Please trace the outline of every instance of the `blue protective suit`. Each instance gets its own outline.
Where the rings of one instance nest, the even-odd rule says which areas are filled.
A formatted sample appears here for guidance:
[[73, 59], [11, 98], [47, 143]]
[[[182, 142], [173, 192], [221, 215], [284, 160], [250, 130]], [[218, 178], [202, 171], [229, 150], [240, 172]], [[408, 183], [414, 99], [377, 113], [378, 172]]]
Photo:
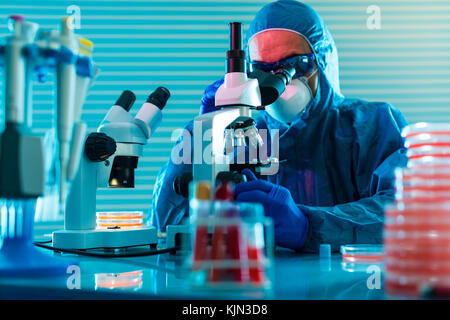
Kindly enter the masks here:
[[[280, 164], [278, 175], [260, 177], [288, 188], [300, 210], [308, 217], [310, 228], [308, 238], [303, 250], [307, 252], [318, 252], [320, 244], [331, 244], [332, 251], [338, 251], [340, 245], [355, 243], [382, 243], [382, 237], [384, 205], [394, 199], [393, 172], [395, 167], [405, 165], [407, 160], [401, 133], [402, 128], [407, 124], [401, 113], [389, 104], [381, 102], [370, 102], [342, 97], [339, 86], [337, 50], [332, 37], [322, 20], [312, 8], [299, 2], [282, 0], [267, 5], [258, 12], [248, 31], [247, 40], [256, 33], [267, 29], [276, 28], [288, 29], [303, 35], [308, 41], [316, 56], [319, 69], [319, 86], [316, 96], [297, 120], [289, 125], [279, 122], [263, 111], [257, 122], [257, 128], [280, 129], [279, 158], [286, 161]], [[172, 188], [173, 179], [183, 172], [193, 170], [189, 164], [175, 165], [170, 161], [162, 169], [155, 184], [151, 216], [151, 222], [161, 230], [170, 224], [178, 224], [187, 213], [187, 200], [175, 194]], [[192, 121], [185, 127], [192, 131]]]

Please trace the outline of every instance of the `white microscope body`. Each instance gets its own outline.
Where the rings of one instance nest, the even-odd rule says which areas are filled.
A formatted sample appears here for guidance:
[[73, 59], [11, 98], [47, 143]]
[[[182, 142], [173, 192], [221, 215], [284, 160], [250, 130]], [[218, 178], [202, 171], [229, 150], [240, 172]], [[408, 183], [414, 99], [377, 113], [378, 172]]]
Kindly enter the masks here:
[[[263, 174], [276, 174], [278, 170], [278, 159], [264, 155], [266, 159], [257, 158], [256, 150], [264, 144], [252, 115], [252, 110], [257, 110], [272, 103], [280, 96], [292, 79], [296, 71], [293, 67], [277, 70], [274, 74], [258, 71], [247, 75], [245, 61], [245, 54], [242, 47], [241, 23], [234, 22], [230, 24], [230, 48], [227, 52], [227, 72], [224, 78], [224, 82], [218, 89], [215, 95], [215, 105], [217, 111], [206, 113], [194, 118], [193, 139], [193, 170], [192, 175], [188, 172], [176, 178], [174, 182], [174, 191], [178, 194], [189, 198], [189, 184], [194, 185], [199, 182], [208, 182], [211, 187], [210, 199], [214, 199], [216, 181], [231, 181], [235, 183], [246, 181], [244, 175], [240, 171], [245, 168], [253, 168]], [[177, 243], [176, 238], [178, 234], [189, 234], [189, 228], [187, 224], [167, 226], [167, 247], [174, 247]], [[245, 147], [249, 148], [249, 158], [245, 159]]]
[[[216, 94], [215, 101], [218, 111], [208, 113], [198, 116], [194, 120], [194, 143], [193, 181], [205, 181], [214, 182], [218, 173], [230, 171], [230, 163], [235, 159], [224, 153], [228, 143], [233, 146], [236, 145], [229, 140], [224, 138], [224, 134], [231, 123], [240, 117], [246, 117], [251, 118], [251, 107], [255, 108], [261, 105], [261, 100], [258, 87], [258, 80], [254, 79], [249, 79], [245, 73], [235, 72], [225, 74], [224, 84], [218, 90]], [[206, 132], [211, 132], [211, 151], [211, 157], [209, 160], [204, 152], [206, 143], [203, 141]], [[218, 108], [225, 105], [229, 106], [222, 109]], [[202, 159], [195, 159], [201, 155]]]
[[60, 230], [53, 233], [53, 244], [54, 248], [69, 249], [118, 248], [146, 245], [156, 246], [157, 240], [157, 232], [155, 227], [145, 226], [141, 227], [123, 228], [118, 227], [102, 229], [96, 228], [96, 189], [101, 188], [134, 188], [134, 171], [137, 167], [138, 157], [142, 156], [144, 146], [161, 120], [162, 116], [161, 111], [170, 95], [167, 89], [160, 87], [147, 99], [134, 119], [128, 111], [136, 98], [131, 91], [125, 91], [116, 103], [109, 111], [96, 132], [87, 136], [78, 172], [73, 181], [67, 200], [65, 215], [64, 230]]
[[[215, 95], [215, 105], [217, 111], [204, 114], [194, 118], [194, 135], [193, 182], [209, 181], [213, 191], [217, 180], [235, 179], [231, 175], [218, 177], [219, 173], [231, 173], [240, 171], [244, 168], [253, 168], [264, 174], [275, 174], [272, 169], [267, 171], [265, 167], [276, 163], [276, 171], [278, 171], [277, 159], [264, 154], [265, 159], [257, 158], [256, 149], [263, 146], [264, 141], [256, 127], [256, 123], [252, 117], [252, 110], [259, 110], [272, 103], [280, 96], [290, 82], [295, 72], [294, 67], [281, 68], [273, 73], [269, 73], [257, 70], [247, 75], [245, 61], [245, 54], [242, 48], [241, 24], [233, 21], [230, 25], [230, 49], [227, 53], [227, 72], [224, 78], [224, 82], [218, 89]], [[238, 156], [242, 153], [245, 154], [244, 147], [248, 147], [249, 160]], [[211, 146], [210, 159], [208, 147], [203, 141], [211, 139]], [[211, 137], [207, 136], [207, 132], [211, 132]]]

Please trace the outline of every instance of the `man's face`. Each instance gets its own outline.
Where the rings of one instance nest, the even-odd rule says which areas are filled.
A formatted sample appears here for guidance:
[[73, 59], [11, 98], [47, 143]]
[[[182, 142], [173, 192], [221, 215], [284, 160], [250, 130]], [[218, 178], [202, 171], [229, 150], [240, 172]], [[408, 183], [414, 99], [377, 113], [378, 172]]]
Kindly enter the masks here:
[[[286, 58], [296, 55], [311, 53], [312, 51], [307, 41], [303, 37], [296, 33], [286, 30], [267, 30], [252, 37], [248, 43], [250, 60], [256, 62], [273, 63]], [[316, 95], [318, 79], [318, 73], [317, 73], [309, 79], [308, 84], [314, 96]]]

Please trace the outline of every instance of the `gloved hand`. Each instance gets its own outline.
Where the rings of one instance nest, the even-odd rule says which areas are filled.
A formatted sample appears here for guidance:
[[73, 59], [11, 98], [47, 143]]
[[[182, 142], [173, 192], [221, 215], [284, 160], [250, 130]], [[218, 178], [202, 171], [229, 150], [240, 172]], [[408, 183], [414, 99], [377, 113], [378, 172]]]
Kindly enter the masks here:
[[275, 244], [281, 247], [289, 248], [297, 251], [301, 249], [306, 241], [309, 225], [308, 219], [304, 214], [297, 206], [291, 196], [290, 191], [286, 188], [263, 180], [257, 179], [255, 175], [247, 168], [242, 171], [247, 177], [248, 182], [239, 183], [235, 187], [235, 199], [239, 202], [257, 202], [263, 204], [265, 215], [271, 217], [274, 222], [274, 230]]
[[224, 80], [224, 78], [221, 79], [208, 86], [205, 90], [201, 99], [200, 114], [204, 114], [210, 112], [218, 110], [215, 106], [215, 96], [216, 92], [221, 85], [223, 84]]

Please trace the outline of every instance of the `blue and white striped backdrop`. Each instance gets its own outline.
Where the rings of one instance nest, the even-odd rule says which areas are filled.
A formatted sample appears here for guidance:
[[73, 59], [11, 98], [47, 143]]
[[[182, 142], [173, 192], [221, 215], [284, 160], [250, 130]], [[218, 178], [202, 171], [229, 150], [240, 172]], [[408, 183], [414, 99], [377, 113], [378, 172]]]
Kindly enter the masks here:
[[[222, 76], [225, 70], [224, 59], [228, 44], [228, 21], [243, 21], [245, 32], [256, 11], [268, 1], [242, 0], [217, 1], [197, 0], [146, 1], [142, 0], [0, 0], [0, 38], [8, 33], [6, 22], [9, 14], [18, 13], [46, 28], [55, 28], [70, 5], [77, 5], [81, 11], [81, 29], [76, 31], [94, 42], [94, 58], [101, 71], [87, 100], [82, 117], [88, 124], [90, 130], [94, 130], [108, 109], [124, 88], [132, 90], [138, 95], [136, 105], [141, 104], [149, 93], [160, 85], [167, 86], [173, 94], [165, 111], [163, 123], [145, 150], [144, 158], [140, 159], [136, 179], [137, 189], [98, 191], [99, 210], [137, 209], [146, 211], [150, 205], [153, 185], [160, 168], [168, 159], [172, 145], [170, 140], [173, 129], [180, 127], [198, 113], [199, 101], [203, 90], [208, 84]], [[403, 112], [409, 122], [430, 121], [450, 121], [450, 2], [446, 0], [340, 0], [307, 1], [321, 14], [335, 38], [340, 55], [341, 87], [345, 96], [390, 102]], [[38, 132], [43, 132], [52, 126], [53, 78], [44, 84], [36, 84], [34, 126]], [[381, 10], [381, 30], [369, 30], [365, 24], [369, 15], [365, 10], [371, 5], [377, 5]], [[0, 99], [3, 110], [4, 95], [1, 89]]]

